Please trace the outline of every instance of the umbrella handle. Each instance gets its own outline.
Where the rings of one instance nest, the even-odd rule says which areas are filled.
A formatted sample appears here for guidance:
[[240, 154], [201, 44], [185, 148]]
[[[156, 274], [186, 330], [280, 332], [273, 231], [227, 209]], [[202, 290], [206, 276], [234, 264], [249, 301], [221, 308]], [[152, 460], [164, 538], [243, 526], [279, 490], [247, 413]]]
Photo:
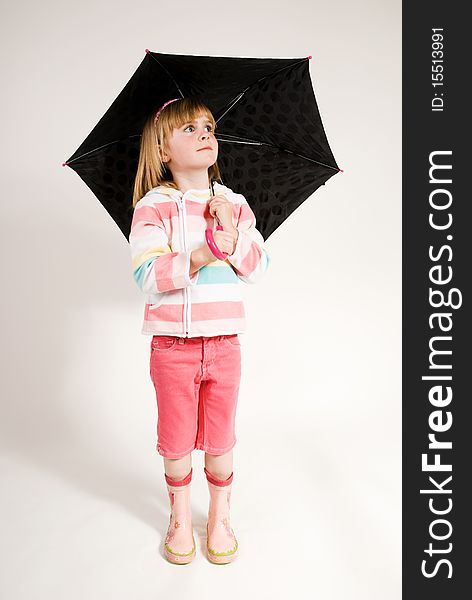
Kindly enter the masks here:
[[[221, 251], [216, 244], [213, 236], [213, 232], [211, 228], [207, 228], [205, 231], [205, 236], [208, 246], [216, 258], [223, 260], [227, 259], [228, 253]], [[216, 230], [223, 230], [223, 227], [221, 225], [217, 225]]]

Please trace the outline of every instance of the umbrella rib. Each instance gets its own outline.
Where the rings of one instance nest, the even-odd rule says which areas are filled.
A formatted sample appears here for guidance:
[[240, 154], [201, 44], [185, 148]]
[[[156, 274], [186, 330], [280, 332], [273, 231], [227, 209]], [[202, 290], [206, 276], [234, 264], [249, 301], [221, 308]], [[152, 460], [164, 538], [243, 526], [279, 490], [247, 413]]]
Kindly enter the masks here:
[[250, 88], [252, 84], [251, 84], [233, 100], [225, 111], [214, 123], [218, 123], [235, 104], [242, 98], [246, 91]]
[[308, 60], [304, 58], [299, 60], [294, 63], [292, 63], [261, 77], [257, 80], [253, 82], [231, 101], [230, 104], [223, 114], [219, 116], [215, 122], [218, 123], [228, 112], [243, 96], [250, 88], [256, 85], [261, 81], [270, 76], [273, 76], [286, 69], [291, 68], [299, 63]]
[[184, 98], [185, 97], [178, 84], [174, 78], [164, 65], [150, 52], [149, 54], [154, 61], [165, 71], [177, 88], [182, 98]]
[[[234, 139], [225, 139], [218, 137], [217, 140], [224, 142], [237, 143], [255, 145], [263, 145], [278, 149], [284, 152], [290, 153], [301, 158], [317, 164], [334, 170], [339, 171], [338, 168], [321, 162], [306, 156], [279, 146], [265, 142], [263, 142], [252, 140], [247, 140], [232, 138]], [[226, 134], [221, 134], [228, 137], [232, 137]]]
[[127, 139], [135, 137], [141, 137], [141, 134], [135, 134], [131, 135], [126, 137], [128, 138], [123, 138], [109, 142], [91, 150], [87, 152], [86, 152], [70, 161], [67, 161], [67, 165], [69, 165], [74, 162], [88, 155], [96, 152], [113, 144], [114, 144], [124, 140], [122, 139]]

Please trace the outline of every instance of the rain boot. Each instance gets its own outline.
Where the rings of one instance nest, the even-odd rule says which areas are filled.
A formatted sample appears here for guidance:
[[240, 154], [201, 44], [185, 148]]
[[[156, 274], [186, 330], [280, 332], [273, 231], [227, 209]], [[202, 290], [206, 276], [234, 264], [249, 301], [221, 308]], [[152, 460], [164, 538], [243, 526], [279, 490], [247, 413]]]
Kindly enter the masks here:
[[193, 468], [183, 480], [177, 481], [165, 474], [171, 510], [169, 526], [167, 532], [164, 545], [164, 552], [167, 559], [171, 562], [177, 564], [186, 564], [192, 561], [195, 556], [195, 552], [196, 548], [192, 525], [190, 503], [190, 493], [192, 474]]
[[224, 564], [232, 562], [237, 557], [238, 545], [234, 532], [230, 526], [230, 502], [233, 473], [225, 480], [220, 480], [216, 478], [205, 468], [204, 469], [207, 479], [210, 496], [210, 501], [207, 526], [207, 554], [210, 561], [217, 564]]

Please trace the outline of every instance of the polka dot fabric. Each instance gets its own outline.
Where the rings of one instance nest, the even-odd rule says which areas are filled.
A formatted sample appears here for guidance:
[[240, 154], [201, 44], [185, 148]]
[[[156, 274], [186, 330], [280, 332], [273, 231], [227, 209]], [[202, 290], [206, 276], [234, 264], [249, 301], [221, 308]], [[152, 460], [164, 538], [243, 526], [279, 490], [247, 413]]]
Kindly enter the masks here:
[[197, 96], [210, 108], [217, 122], [216, 136], [219, 145], [218, 160], [223, 184], [244, 195], [256, 215], [258, 229], [265, 239], [318, 188], [339, 170], [328, 143], [317, 106], [309, 71], [309, 59], [284, 59], [217, 57], [163, 54], [148, 52], [131, 79], [90, 134], [67, 162], [90, 188], [128, 239], [133, 212], [132, 195], [138, 161], [141, 131], [147, 116], [171, 97]]

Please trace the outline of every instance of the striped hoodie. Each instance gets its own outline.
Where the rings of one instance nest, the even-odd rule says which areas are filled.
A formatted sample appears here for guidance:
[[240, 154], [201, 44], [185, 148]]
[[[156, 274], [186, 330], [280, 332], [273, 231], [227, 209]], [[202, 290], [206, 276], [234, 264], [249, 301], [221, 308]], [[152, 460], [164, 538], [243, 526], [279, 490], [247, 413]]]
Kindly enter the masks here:
[[264, 246], [263, 237], [257, 229], [255, 216], [244, 196], [215, 181], [214, 194], [223, 196], [233, 204], [233, 225], [240, 231], [234, 252], [223, 261], [216, 259], [190, 275], [190, 253], [205, 243], [205, 230], [208, 226], [214, 230], [215, 220], [210, 214], [208, 204], [211, 194], [209, 189], [193, 189], [182, 192], [166, 186], [154, 187], [137, 202], [134, 210], [129, 240], [130, 244], [134, 279], [142, 292], [146, 295], [142, 333], [146, 335], [174, 335], [180, 337], [212, 336], [245, 332], [246, 325], [241, 283], [257, 283], [266, 271], [270, 263], [270, 258]]

